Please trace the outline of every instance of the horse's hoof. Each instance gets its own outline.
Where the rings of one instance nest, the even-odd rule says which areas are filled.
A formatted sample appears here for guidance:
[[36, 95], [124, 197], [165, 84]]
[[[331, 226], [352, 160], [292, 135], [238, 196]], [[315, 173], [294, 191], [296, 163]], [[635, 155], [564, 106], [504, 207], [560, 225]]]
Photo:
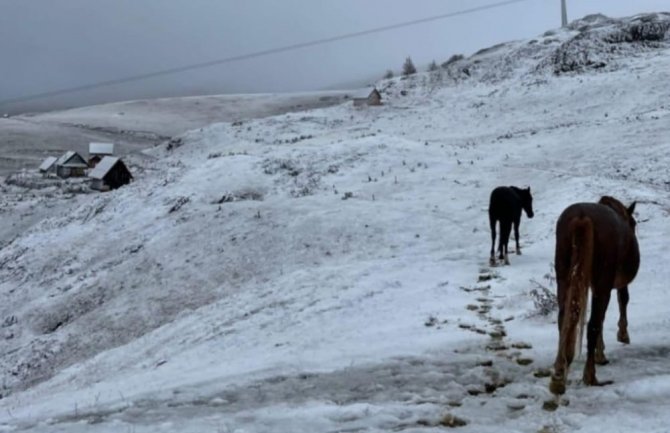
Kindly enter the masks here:
[[606, 357], [604, 351], [604, 343], [600, 342], [599, 343], [596, 348], [594, 355], [594, 360], [595, 364], [600, 365], [605, 365], [609, 363], [609, 361]]
[[595, 386], [599, 387], [606, 386], [610, 385], [614, 383], [612, 380], [602, 381], [598, 381], [595, 377], [592, 381], [588, 382], [584, 378], [584, 383], [588, 386]]
[[489, 264], [490, 266], [494, 266], [496, 265], [496, 261], [495, 258], [491, 257], [489, 260]]
[[553, 375], [552, 375], [549, 386], [549, 391], [556, 395], [561, 395], [565, 393], [566, 387], [565, 378]]
[[604, 356], [600, 357], [596, 356], [595, 358], [595, 362], [597, 365], [601, 365], [601, 366], [609, 364], [609, 360]]
[[622, 343], [625, 344], [630, 344], [630, 338], [627, 332], [623, 332], [619, 331], [617, 334], [617, 341]]
[[506, 257], [504, 260], [504, 264], [506, 265], [510, 265], [510, 262], [508, 258]]
[[519, 249], [516, 250], [516, 255], [522, 255], [521, 250]]
[[598, 381], [595, 375], [589, 375], [585, 373], [583, 377], [583, 381], [585, 385], [590, 386], [606, 386], [614, 383], [610, 380], [608, 381]]

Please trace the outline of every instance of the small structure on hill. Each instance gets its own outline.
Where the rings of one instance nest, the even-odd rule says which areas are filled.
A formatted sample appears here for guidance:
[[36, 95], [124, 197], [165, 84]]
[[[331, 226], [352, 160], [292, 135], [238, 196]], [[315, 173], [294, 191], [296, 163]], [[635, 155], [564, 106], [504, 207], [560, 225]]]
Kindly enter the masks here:
[[89, 176], [92, 180], [90, 188], [101, 191], [107, 191], [118, 188], [129, 183], [134, 178], [121, 159], [117, 157], [105, 156], [100, 161], [93, 170], [89, 174]]
[[100, 162], [103, 157], [108, 156], [112, 156], [114, 153], [114, 143], [90, 142], [89, 145], [89, 157], [88, 161], [89, 167], [93, 168]]
[[39, 172], [45, 177], [51, 176], [56, 174], [56, 161], [59, 159], [55, 157], [47, 157], [42, 163], [39, 167]]
[[75, 177], [80, 177], [85, 176], [88, 165], [86, 161], [81, 155], [74, 151], [68, 151], [55, 162], [57, 175], [62, 178]]
[[366, 89], [353, 95], [353, 106], [377, 106], [382, 105], [380, 92], [375, 88], [371, 89]]

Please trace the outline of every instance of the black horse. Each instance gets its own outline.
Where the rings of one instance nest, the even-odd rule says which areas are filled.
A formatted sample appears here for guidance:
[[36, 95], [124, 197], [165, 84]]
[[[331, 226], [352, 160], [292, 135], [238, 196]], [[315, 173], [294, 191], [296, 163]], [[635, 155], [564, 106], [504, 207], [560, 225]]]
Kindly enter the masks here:
[[500, 236], [498, 250], [500, 260], [504, 260], [504, 264], [509, 264], [508, 253], [508, 242], [513, 223], [516, 243], [516, 254], [521, 254], [519, 242], [519, 225], [521, 217], [521, 211], [524, 210], [528, 218], [533, 218], [532, 198], [530, 187], [523, 189], [513, 186], [506, 187], [502, 186], [494, 189], [491, 194], [489, 208], [489, 217], [491, 232], [492, 242], [490, 254], [490, 264], [495, 265], [495, 256], [494, 252], [496, 233], [496, 222], [500, 221]]

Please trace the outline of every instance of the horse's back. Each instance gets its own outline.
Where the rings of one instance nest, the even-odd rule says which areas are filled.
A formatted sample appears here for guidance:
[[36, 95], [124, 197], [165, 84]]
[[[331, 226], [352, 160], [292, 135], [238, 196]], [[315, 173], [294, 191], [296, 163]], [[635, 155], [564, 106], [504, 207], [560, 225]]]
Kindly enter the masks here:
[[499, 217], [506, 216], [510, 216], [521, 211], [521, 207], [519, 198], [516, 192], [511, 187], [502, 186], [494, 188], [490, 195], [489, 210], [489, 215]]
[[500, 186], [493, 189], [490, 196], [491, 202], [495, 201], [508, 200], [517, 198], [516, 194], [512, 188], [507, 186]]
[[560, 215], [557, 224], [557, 233], [564, 230], [568, 230], [569, 224], [573, 219], [587, 217], [592, 221], [596, 230], [608, 232], [612, 231], [614, 235], [625, 230], [626, 226], [612, 209], [601, 204], [593, 203], [576, 203], [567, 207]]

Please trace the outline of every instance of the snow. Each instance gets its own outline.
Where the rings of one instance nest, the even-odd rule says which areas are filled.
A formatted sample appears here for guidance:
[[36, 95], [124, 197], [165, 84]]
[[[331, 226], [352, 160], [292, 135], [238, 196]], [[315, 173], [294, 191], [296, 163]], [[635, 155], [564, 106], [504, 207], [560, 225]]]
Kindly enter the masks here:
[[38, 166], [46, 155], [59, 156], [70, 149], [83, 155], [88, 152], [90, 142], [114, 142], [115, 154], [124, 158], [189, 130], [203, 127], [215, 122], [235, 121], [339, 104], [346, 99], [348, 92], [340, 91], [330, 91], [299, 94], [217, 95], [129, 101], [46, 113], [16, 115], [9, 118], [0, 118], [0, 176], [5, 176], [23, 168], [30, 169]]
[[307, 108], [327, 106], [342, 100], [349, 93], [344, 91], [316, 92], [281, 94], [215, 95], [129, 101], [39, 114], [28, 116], [32, 120], [37, 120], [41, 122], [80, 126], [86, 128], [94, 127], [100, 129], [123, 131], [138, 134], [143, 132], [149, 135], [171, 136], [183, 133], [188, 129], [196, 129], [216, 122], [242, 120], [255, 117], [264, 117], [288, 111], [301, 111], [301, 108]]
[[[351, 104], [208, 126], [146, 151], [134, 183], [108, 193], [76, 195], [68, 207], [33, 225], [0, 250], [0, 369], [3, 373], [0, 431], [45, 432], [226, 432], [435, 431], [445, 429], [452, 415], [466, 421], [463, 432], [668, 431], [670, 395], [670, 320], [667, 315], [669, 269], [665, 264], [670, 212], [668, 165], [670, 150], [670, 52], [667, 41], [635, 51], [635, 43], [623, 42], [611, 68], [586, 68], [556, 75], [551, 68], [538, 67], [580, 32], [570, 28], [548, 43], [514, 42], [454, 63], [438, 81], [432, 74], [381, 82], [385, 106], [356, 109]], [[542, 410], [551, 397], [543, 370], [551, 368], [557, 345], [555, 311], [546, 314], [538, 303], [538, 287], [555, 290], [552, 271], [555, 220], [573, 202], [594, 201], [606, 193], [627, 203], [637, 200], [638, 237], [642, 256], [640, 272], [630, 287], [629, 324], [632, 345], [616, 343], [617, 306], [611, 305], [603, 333], [610, 364], [596, 369], [600, 380], [615, 380], [611, 386], [592, 388], [579, 383], [584, 359], [574, 362], [567, 392], [556, 411]], [[486, 210], [490, 191], [498, 185], [532, 186], [535, 218], [521, 220], [521, 255], [511, 256], [511, 266], [488, 267], [490, 240]], [[456, 68], [471, 67], [469, 79], [461, 78]], [[24, 196], [21, 207], [43, 202]], [[594, 20], [600, 33], [608, 22]]]
[[58, 159], [59, 158], [53, 157], [47, 157], [40, 166], [39, 169], [41, 171], [47, 171], [55, 164]]
[[89, 174], [89, 177], [95, 179], [103, 179], [105, 176], [114, 166], [119, 160], [119, 157], [104, 156], [100, 161], [95, 167]]
[[[56, 165], [61, 166], [67, 165], [74, 167], [87, 167], [84, 161], [83, 157], [74, 151], [66, 151], [61, 157], [56, 160]], [[70, 161], [76, 157], [79, 161]]]
[[112, 155], [114, 152], [114, 144], [112, 143], [91, 142], [89, 145], [89, 155], [97, 154], [100, 155]]

